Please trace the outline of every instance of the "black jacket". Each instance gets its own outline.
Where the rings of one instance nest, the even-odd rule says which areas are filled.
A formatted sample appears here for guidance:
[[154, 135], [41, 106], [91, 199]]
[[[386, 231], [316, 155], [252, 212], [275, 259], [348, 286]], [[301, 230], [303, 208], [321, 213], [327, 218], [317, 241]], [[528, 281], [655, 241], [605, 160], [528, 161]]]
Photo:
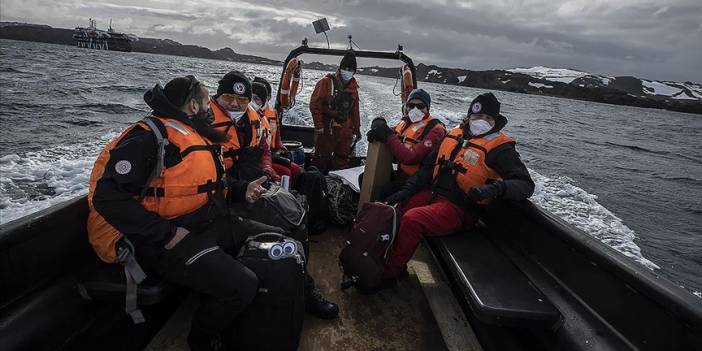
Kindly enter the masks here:
[[[530, 197], [534, 190], [534, 184], [513, 143], [506, 143], [495, 148], [488, 153], [485, 160], [486, 164], [500, 175], [504, 190], [498, 198], [508, 200], [521, 200]], [[458, 186], [454, 176], [446, 172], [441, 172], [437, 175], [437, 179], [433, 179], [434, 167], [440, 145], [440, 142], [422, 161], [419, 171], [409, 178], [401, 190], [406, 198], [423, 189], [431, 189], [435, 194], [443, 196], [460, 205], [474, 206], [475, 204], [466, 199], [466, 195]], [[506, 118], [500, 116], [497, 120], [494, 128], [489, 133], [499, 132], [506, 124]], [[465, 131], [463, 138], [469, 139], [473, 138]]]
[[[215, 204], [211, 202], [193, 213], [171, 220], [161, 218], [158, 214], [146, 210], [134, 196], [140, 196], [157, 162], [157, 142], [153, 133], [137, 126], [121, 140], [110, 153], [110, 160], [105, 167], [103, 175], [97, 182], [93, 197], [93, 205], [96, 211], [111, 225], [121, 232], [135, 245], [162, 245], [168, 242], [174, 234], [176, 227], [181, 226], [195, 232], [214, 219], [218, 212]], [[177, 120], [189, 121], [186, 117], [165, 99], [162, 89], [158, 86], [145, 94], [145, 99], [156, 115], [167, 116], [176, 116]], [[243, 202], [248, 182], [229, 180], [230, 199]], [[180, 152], [174, 145], [167, 145], [164, 159], [165, 167], [173, 166], [181, 161]], [[132, 167], [125, 175], [115, 171], [115, 163], [126, 159]]]

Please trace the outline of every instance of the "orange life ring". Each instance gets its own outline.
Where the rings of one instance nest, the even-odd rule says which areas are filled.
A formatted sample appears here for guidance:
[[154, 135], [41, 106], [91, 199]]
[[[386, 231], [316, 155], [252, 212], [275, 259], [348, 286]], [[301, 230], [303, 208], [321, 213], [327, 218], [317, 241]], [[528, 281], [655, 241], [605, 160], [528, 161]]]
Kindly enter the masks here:
[[412, 72], [409, 66], [405, 64], [402, 69], [402, 86], [401, 97], [403, 105], [405, 104], [410, 93], [415, 87], [414, 85]]
[[301, 68], [300, 61], [296, 58], [292, 58], [288, 63], [285, 69], [282, 82], [280, 89], [280, 99], [281, 107], [286, 109], [292, 107], [294, 104], [300, 80]]

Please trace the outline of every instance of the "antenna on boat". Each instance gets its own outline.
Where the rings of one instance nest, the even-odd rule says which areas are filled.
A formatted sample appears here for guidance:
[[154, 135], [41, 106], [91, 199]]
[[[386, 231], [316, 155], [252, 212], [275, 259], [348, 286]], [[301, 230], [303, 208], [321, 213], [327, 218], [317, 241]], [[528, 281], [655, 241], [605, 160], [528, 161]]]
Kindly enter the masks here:
[[326, 18], [322, 18], [318, 20], [312, 22], [314, 28], [316, 32], [316, 34], [323, 33], [325, 36], [328, 46], [329, 49], [330, 45], [328, 37], [326, 33], [330, 28]]
[[348, 34], [350, 35], [347, 36], [349, 41], [349, 46], [348, 50], [353, 50], [353, 46], [356, 46], [360, 51], [361, 49], [352, 39], [352, 35]]

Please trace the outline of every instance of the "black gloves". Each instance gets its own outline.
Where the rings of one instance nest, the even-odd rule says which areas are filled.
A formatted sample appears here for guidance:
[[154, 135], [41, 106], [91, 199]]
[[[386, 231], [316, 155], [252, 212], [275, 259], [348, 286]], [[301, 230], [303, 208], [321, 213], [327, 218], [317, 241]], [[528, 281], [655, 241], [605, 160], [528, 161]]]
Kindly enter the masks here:
[[371, 128], [367, 134], [368, 142], [376, 142], [374, 141], [386, 142], [387, 138], [395, 132], [388, 126], [386, 121], [382, 118], [378, 117], [373, 120], [371, 124]]
[[410, 194], [405, 191], [401, 190], [389, 196], [385, 199], [385, 202], [390, 205], [394, 205], [407, 200], [410, 196]]
[[494, 199], [498, 198], [502, 196], [504, 192], [504, 182], [498, 181], [469, 189], [469, 190], [466, 196], [467, 200], [474, 203], [487, 199]]

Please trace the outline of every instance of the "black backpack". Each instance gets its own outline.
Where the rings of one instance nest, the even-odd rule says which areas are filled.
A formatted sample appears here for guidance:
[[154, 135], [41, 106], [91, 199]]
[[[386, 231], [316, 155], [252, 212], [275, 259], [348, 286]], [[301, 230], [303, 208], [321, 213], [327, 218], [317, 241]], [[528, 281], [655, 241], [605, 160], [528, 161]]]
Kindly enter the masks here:
[[304, 196], [309, 207], [307, 226], [311, 235], [320, 234], [326, 230], [328, 217], [328, 202], [325, 179], [324, 175], [316, 167], [311, 166], [300, 175], [296, 181], [296, 187], [298, 192]]
[[258, 292], [250, 306], [235, 319], [232, 344], [236, 350], [259, 350], [264, 351], [297, 350], [301, 336], [305, 307], [305, 257], [301, 243], [295, 240], [277, 233], [263, 233], [248, 238], [236, 258], [254, 272], [259, 279]]
[[330, 222], [339, 225], [346, 225], [352, 223], [356, 216], [359, 198], [360, 196], [344, 183], [342, 179], [336, 176], [330, 175], [325, 177], [329, 209], [328, 208], [329, 213], [328, 217]]

